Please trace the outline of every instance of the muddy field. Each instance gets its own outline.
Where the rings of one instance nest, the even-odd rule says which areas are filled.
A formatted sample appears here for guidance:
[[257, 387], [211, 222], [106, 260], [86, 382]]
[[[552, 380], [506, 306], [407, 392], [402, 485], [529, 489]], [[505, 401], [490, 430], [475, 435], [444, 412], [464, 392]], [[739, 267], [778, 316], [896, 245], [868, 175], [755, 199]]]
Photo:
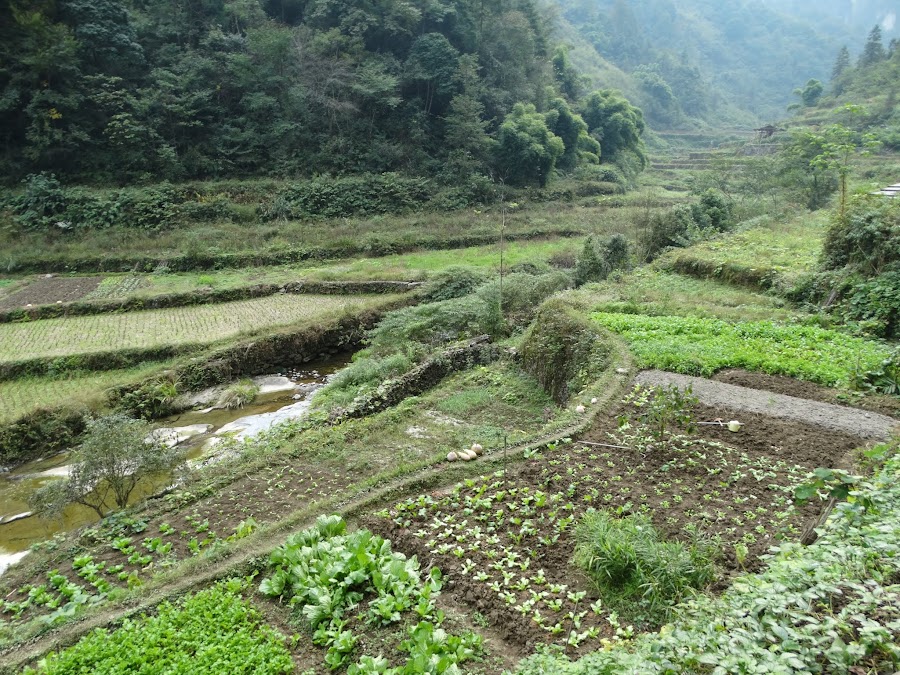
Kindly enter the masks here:
[[72, 302], [79, 300], [96, 290], [103, 280], [102, 275], [92, 277], [62, 277], [40, 278], [30, 282], [25, 287], [11, 293], [5, 297], [0, 297], [0, 311], [16, 309], [32, 305], [41, 305]]

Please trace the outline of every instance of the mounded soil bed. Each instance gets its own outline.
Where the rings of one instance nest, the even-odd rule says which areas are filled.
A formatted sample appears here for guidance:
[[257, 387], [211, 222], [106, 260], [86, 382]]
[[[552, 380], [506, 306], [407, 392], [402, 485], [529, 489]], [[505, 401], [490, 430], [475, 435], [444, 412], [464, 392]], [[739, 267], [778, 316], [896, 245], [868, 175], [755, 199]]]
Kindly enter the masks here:
[[900, 397], [850, 394], [810, 382], [782, 376], [777, 376], [737, 369], [728, 369], [715, 374], [712, 379], [730, 384], [764, 390], [801, 398], [839, 405], [854, 407], [879, 413], [900, 419]]
[[[792, 490], [814, 467], [851, 467], [853, 450], [863, 444], [859, 438], [802, 424], [721, 408], [695, 407], [695, 420], [740, 419], [746, 424], [738, 434], [717, 426], [700, 426], [695, 434], [677, 433], [660, 442], [638, 431], [639, 408], [625, 406], [598, 418], [593, 428], [570, 445], [561, 445], [511, 469], [396, 505], [386, 517], [372, 517], [363, 524], [393, 541], [394, 550], [417, 556], [424, 566], [437, 565], [446, 575], [445, 593], [484, 617], [512, 648], [529, 654], [537, 643], [565, 644], [572, 631], [595, 633], [566, 652], [573, 656], [599, 647], [598, 639], [613, 637], [608, 608], [587, 611], [577, 624], [570, 617], [586, 611], [598, 595], [586, 575], [571, 563], [576, 543], [572, 532], [587, 508], [604, 508], [620, 514], [644, 512], [664, 538], [687, 541], [692, 526], [720, 542], [722, 574], [715, 588], [725, 588], [731, 575], [760, 569], [760, 557], [781, 538], [795, 539], [821, 515], [821, 501], [793, 507]], [[542, 590], [550, 593], [530, 609], [523, 610], [523, 603]], [[630, 416], [632, 428], [619, 429], [619, 415]], [[499, 564], [512, 550], [517, 558], [511, 563]], [[738, 561], [737, 550], [745, 545], [747, 555]], [[539, 610], [544, 626], [537, 624], [533, 609]], [[602, 447], [595, 444], [621, 445], [628, 449]], [[583, 600], [572, 594], [588, 591]], [[557, 622], [562, 630], [547, 630]]]
[[41, 278], [33, 281], [23, 288], [4, 298], [0, 298], [0, 311], [22, 308], [28, 305], [39, 305], [71, 302], [79, 300], [98, 288], [104, 277], [100, 276], [91, 277], [63, 277]]

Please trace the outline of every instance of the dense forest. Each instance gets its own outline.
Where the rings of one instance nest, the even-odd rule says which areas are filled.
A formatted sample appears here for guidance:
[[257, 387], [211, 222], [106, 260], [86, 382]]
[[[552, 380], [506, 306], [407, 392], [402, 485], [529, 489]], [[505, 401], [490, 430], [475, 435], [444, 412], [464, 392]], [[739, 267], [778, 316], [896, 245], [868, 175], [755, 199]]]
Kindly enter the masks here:
[[41, 0], [0, 5], [0, 173], [9, 183], [44, 170], [72, 179], [113, 182], [145, 180], [399, 171], [457, 182], [476, 174], [520, 184], [545, 184], [555, 167], [568, 169], [631, 153], [640, 169], [642, 116], [613, 91], [587, 97], [563, 50], [554, 49], [545, 16], [534, 0], [436, 0], [335, 2], [331, 0], [135, 0], [126, 4], [109, 0]]

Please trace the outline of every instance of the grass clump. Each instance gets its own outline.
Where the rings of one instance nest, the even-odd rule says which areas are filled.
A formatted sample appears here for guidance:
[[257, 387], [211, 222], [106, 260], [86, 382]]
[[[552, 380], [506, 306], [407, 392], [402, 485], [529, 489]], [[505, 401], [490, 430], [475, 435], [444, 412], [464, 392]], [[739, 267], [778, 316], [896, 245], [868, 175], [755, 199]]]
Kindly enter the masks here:
[[256, 675], [272, 675], [293, 672], [293, 662], [279, 635], [271, 628], [262, 624], [258, 612], [238, 594], [244, 584], [239, 580], [229, 580], [185, 598], [176, 604], [163, 602], [155, 616], [134, 620], [126, 619], [121, 627], [112, 632], [102, 629], [95, 630], [74, 646], [59, 653], [53, 653], [39, 663], [36, 669], [27, 668], [24, 672], [29, 675], [60, 675], [74, 673], [141, 673], [147, 675], [189, 673], [252, 673]]
[[769, 321], [733, 323], [713, 319], [665, 316], [651, 317], [624, 314], [594, 313], [593, 317], [598, 323], [623, 337], [642, 366], [693, 375], [709, 376], [724, 368], [738, 368], [803, 379], [829, 386], [847, 386], [853, 381], [854, 373], [875, 369], [889, 356], [889, 350], [882, 344], [814, 326], [780, 324]]
[[575, 530], [576, 546], [574, 557], [575, 564], [586, 572], [606, 604], [629, 617], [643, 622], [660, 623], [668, 616], [669, 609], [696, 590], [706, 587], [715, 579], [714, 559], [717, 549], [713, 543], [697, 540], [689, 544], [661, 540], [649, 517], [640, 513], [618, 518], [605, 511], [590, 510], [586, 513]]
[[218, 400], [218, 405], [228, 409], [240, 409], [254, 401], [260, 390], [259, 386], [248, 378], [244, 378], [226, 388]]

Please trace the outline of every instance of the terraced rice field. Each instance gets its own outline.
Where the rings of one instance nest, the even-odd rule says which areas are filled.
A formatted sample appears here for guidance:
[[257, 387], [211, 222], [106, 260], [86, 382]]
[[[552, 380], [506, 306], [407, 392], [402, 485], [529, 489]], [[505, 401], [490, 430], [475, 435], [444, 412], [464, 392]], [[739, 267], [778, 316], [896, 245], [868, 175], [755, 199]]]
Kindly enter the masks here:
[[45, 357], [59, 357], [78, 354], [196, 344], [207, 344], [262, 330], [300, 323], [310, 324], [335, 317], [354, 308], [362, 309], [391, 301], [397, 296], [351, 296], [278, 295], [265, 298], [227, 303], [118, 314], [109, 314], [0, 325], [0, 362]]
[[54, 408], [66, 405], [79, 404], [90, 406], [96, 403], [102, 403], [105, 391], [113, 386], [137, 382], [166, 367], [170, 362], [157, 362], [125, 370], [113, 370], [86, 374], [63, 378], [26, 378], [0, 382], [0, 424], [11, 422], [38, 408]]

